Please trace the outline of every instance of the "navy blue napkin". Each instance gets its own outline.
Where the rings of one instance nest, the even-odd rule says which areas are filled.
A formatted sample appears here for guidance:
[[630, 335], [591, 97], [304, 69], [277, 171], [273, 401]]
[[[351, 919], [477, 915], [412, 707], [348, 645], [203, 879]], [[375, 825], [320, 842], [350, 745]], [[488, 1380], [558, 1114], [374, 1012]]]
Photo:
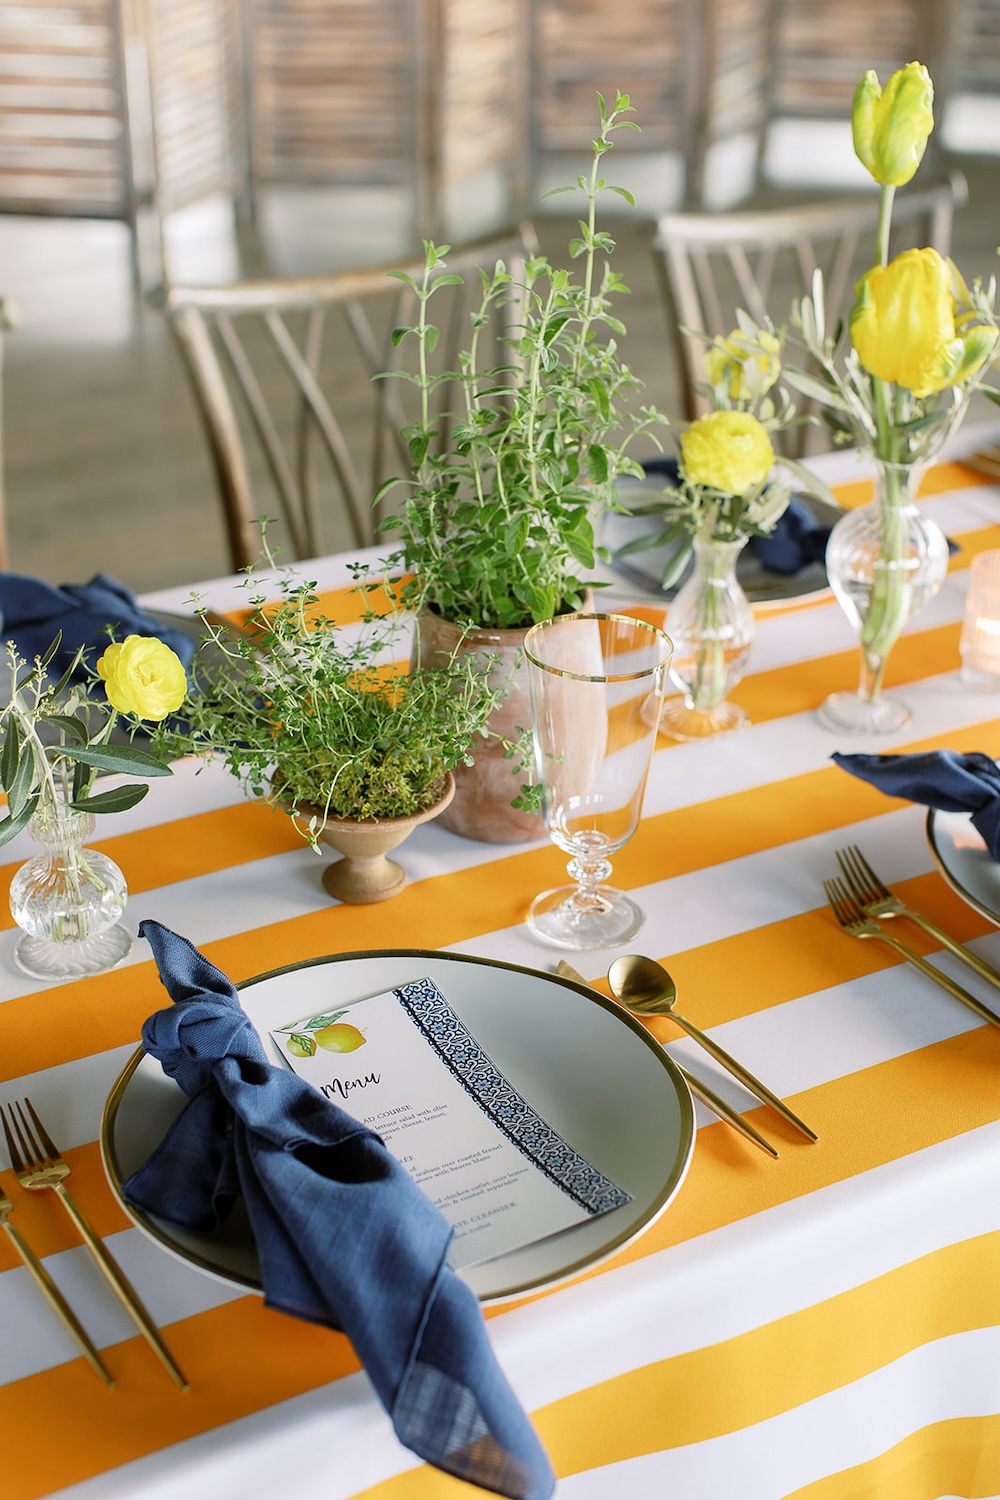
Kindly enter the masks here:
[[971, 822], [985, 840], [991, 857], [1000, 861], [1000, 769], [992, 758], [978, 751], [965, 754], [944, 750], [910, 754], [833, 754], [832, 759], [845, 770], [875, 786], [884, 793], [945, 811], [966, 811], [972, 813]]
[[376, 1135], [287, 1069], [270, 1063], [230, 981], [184, 938], [148, 919], [140, 924], [174, 1005], [152, 1015], [143, 1026], [143, 1044], [190, 1098], [159, 1146], [123, 1186], [127, 1201], [178, 1226], [205, 1233], [218, 1228], [238, 1195], [245, 1200], [260, 1260], [266, 1302], [272, 1307], [347, 1333], [404, 1445], [444, 1471], [516, 1500], [545, 1500], [555, 1489], [551, 1466], [536, 1434], [495, 1361], [477, 1298], [445, 1263], [452, 1228]]
[[0, 627], [3, 641], [12, 639], [26, 662], [43, 654], [61, 629], [61, 645], [50, 669], [55, 678], [61, 676], [80, 646], [88, 647], [88, 658], [75, 675], [85, 681], [111, 639], [105, 628], [110, 625], [119, 641], [131, 634], [157, 637], [170, 646], [187, 667], [193, 658], [195, 642], [181, 631], [161, 625], [142, 612], [132, 592], [110, 576], [98, 572], [87, 584], [56, 587], [30, 576], [0, 572]]

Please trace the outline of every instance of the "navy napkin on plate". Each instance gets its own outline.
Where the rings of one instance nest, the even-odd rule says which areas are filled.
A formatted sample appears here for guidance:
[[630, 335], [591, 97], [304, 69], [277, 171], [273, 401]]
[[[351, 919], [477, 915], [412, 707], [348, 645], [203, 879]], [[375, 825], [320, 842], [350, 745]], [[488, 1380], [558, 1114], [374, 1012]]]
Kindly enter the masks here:
[[494, 1358], [477, 1298], [445, 1263], [452, 1228], [376, 1135], [289, 1070], [270, 1063], [230, 981], [183, 937], [148, 919], [139, 932], [149, 941], [172, 1006], [153, 1014], [143, 1026], [143, 1045], [190, 1098], [151, 1157], [122, 1186], [127, 1201], [176, 1225], [204, 1233], [218, 1227], [239, 1194], [245, 1201], [258, 1251], [267, 1305], [347, 1333], [404, 1445], [445, 1472], [516, 1500], [547, 1500], [555, 1481], [546, 1453]]
[[[61, 629], [63, 639], [50, 671], [57, 677], [61, 675], [80, 646], [94, 648], [88, 653], [91, 670], [111, 639], [105, 628], [110, 625], [119, 641], [129, 634], [158, 637], [171, 647], [186, 666], [192, 661], [195, 641], [180, 631], [159, 624], [142, 612], [134, 596], [123, 584], [100, 572], [88, 584], [56, 586], [26, 575], [0, 572], [0, 625], [3, 641], [12, 639], [26, 662], [43, 654]], [[88, 678], [86, 665], [76, 674], [81, 681]]]
[[888, 795], [905, 799], [944, 811], [966, 811], [972, 813], [971, 822], [986, 842], [991, 858], [1000, 861], [1000, 768], [992, 758], [980, 752], [962, 753], [945, 750], [908, 754], [833, 754], [832, 759], [845, 770], [873, 785]]
[[[819, 521], [804, 500], [793, 497], [769, 534], [751, 538], [750, 543], [761, 566], [772, 573], [791, 575], [815, 562], [823, 560], [831, 526]], [[661, 476], [666, 483], [676, 483], [679, 477], [677, 458], [664, 456], [644, 461], [642, 466], [646, 473]]]

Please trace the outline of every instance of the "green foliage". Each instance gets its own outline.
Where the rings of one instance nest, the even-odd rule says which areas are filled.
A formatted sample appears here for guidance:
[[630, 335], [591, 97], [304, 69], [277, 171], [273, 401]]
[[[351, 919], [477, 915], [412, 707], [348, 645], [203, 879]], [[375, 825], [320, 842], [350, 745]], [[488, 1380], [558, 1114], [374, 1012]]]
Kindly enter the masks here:
[[7, 797], [7, 814], [0, 822], [0, 846], [23, 829], [42, 802], [54, 806], [64, 802], [76, 810], [97, 814], [123, 811], [139, 803], [149, 789], [145, 784], [124, 785], [96, 793], [92, 790], [97, 770], [143, 777], [170, 775], [170, 768], [159, 759], [129, 745], [110, 744], [107, 740], [119, 716], [109, 703], [88, 697], [85, 685], [69, 685], [85, 653], [82, 646], [58, 682], [50, 679], [47, 671], [62, 641], [60, 632], [43, 655], [27, 663], [10, 641], [5, 648], [11, 685], [8, 701], [0, 707], [0, 780]]
[[[539, 256], [527, 260], [523, 280], [516, 283], [502, 261], [482, 277], [482, 301], [471, 317], [471, 339], [455, 371], [431, 373], [429, 359], [439, 333], [431, 320], [432, 300], [440, 289], [461, 279], [446, 271], [448, 247], [425, 242], [425, 270], [420, 284], [408, 279], [418, 299], [417, 323], [395, 331], [394, 341], [411, 340], [416, 348], [417, 373], [390, 371], [420, 388], [421, 416], [405, 433], [412, 468], [400, 512], [383, 525], [399, 534], [399, 551], [392, 560], [416, 575], [407, 600], [433, 607], [446, 619], [499, 628], [519, 628], [581, 606], [586, 574], [596, 562], [595, 517], [614, 503], [618, 475], [642, 473], [625, 451], [638, 432], [666, 422], [652, 407], [627, 413], [623, 405], [641, 385], [620, 356], [616, 339], [625, 329], [611, 311], [612, 299], [628, 290], [606, 261], [615, 244], [595, 223], [597, 194], [609, 188], [597, 171], [615, 130], [635, 127], [627, 95], [619, 95], [610, 114], [600, 94], [600, 127], [590, 177], [579, 179], [588, 207], [568, 252], [583, 265], [578, 279]], [[516, 309], [508, 364], [480, 369], [480, 335], [493, 314]], [[431, 416], [431, 396], [445, 382], [459, 382], [465, 409], [453, 414], [448, 451], [437, 451], [438, 426]], [[390, 481], [375, 499], [403, 481]]]
[[[219, 757], [251, 796], [289, 811], [314, 848], [324, 819], [378, 819], [412, 815], [433, 805], [444, 792], [447, 774], [459, 761], [471, 762], [473, 747], [500, 695], [487, 685], [481, 666], [471, 657], [454, 657], [440, 670], [416, 670], [408, 677], [398, 677], [391, 662], [406, 651], [399, 638], [409, 619], [398, 607], [381, 614], [370, 610], [358, 630], [338, 626], [320, 613], [314, 586], [279, 568], [280, 599], [267, 603], [250, 568], [245, 585], [252, 592], [251, 611], [240, 637], [204, 617], [207, 635], [190, 674], [188, 695], [178, 714], [187, 727], [159, 730], [155, 742], [166, 754]], [[370, 601], [386, 587], [384, 580], [373, 580], [357, 567], [358, 584]]]

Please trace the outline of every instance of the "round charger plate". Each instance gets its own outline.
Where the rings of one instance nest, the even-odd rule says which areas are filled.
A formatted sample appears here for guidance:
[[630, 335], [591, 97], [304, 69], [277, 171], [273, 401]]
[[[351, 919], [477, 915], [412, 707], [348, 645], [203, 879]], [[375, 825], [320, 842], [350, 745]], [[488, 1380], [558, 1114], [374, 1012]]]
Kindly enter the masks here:
[[948, 812], [932, 809], [928, 813], [926, 824], [928, 841], [938, 867], [947, 884], [967, 903], [993, 923], [1000, 925], [1000, 865], [990, 857], [983, 839], [971, 822], [971, 814], [964, 812]]
[[[267, 1032], [309, 1012], [362, 1000], [410, 980], [430, 977], [499, 1068], [541, 1115], [583, 1155], [632, 1195], [632, 1201], [604, 1215], [460, 1273], [483, 1303], [518, 1297], [580, 1274], [621, 1249], [659, 1218], [680, 1189], [694, 1148], [694, 1115], [690, 1094], [674, 1062], [640, 1023], [612, 1001], [586, 987], [541, 972], [469, 957], [421, 950], [388, 950], [326, 957], [261, 975], [238, 986], [241, 1002], [271, 1057], [280, 1057]], [[245, 1288], [262, 1291], [259, 1266], [248, 1222], [237, 1209], [219, 1233], [211, 1236], [183, 1231], [124, 1203], [120, 1185], [151, 1153], [187, 1100], [182, 1091], [140, 1046], [108, 1095], [102, 1122], [102, 1152], [111, 1186], [129, 1217], [161, 1246], [199, 1269]]]

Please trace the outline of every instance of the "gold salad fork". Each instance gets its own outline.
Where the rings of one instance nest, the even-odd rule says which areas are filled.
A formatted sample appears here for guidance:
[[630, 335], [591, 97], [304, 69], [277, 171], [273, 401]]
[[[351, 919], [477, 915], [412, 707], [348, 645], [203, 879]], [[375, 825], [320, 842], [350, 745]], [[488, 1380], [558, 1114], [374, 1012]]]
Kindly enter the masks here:
[[[188, 1384], [178, 1367], [150, 1315], [118, 1264], [91, 1226], [65, 1185], [70, 1169], [46, 1131], [30, 1100], [26, 1098], [23, 1104], [9, 1105], [6, 1111], [0, 1106], [0, 1114], [14, 1172], [22, 1186], [30, 1190], [49, 1189], [54, 1191], [74, 1223], [108, 1283], [132, 1320], [180, 1387], [187, 1391]], [[31, 1117], [31, 1125], [25, 1113], [25, 1107]]]
[[874, 919], [866, 915], [845, 886], [839, 879], [834, 878], [823, 882], [824, 891], [840, 926], [853, 937], [879, 939], [899, 953], [922, 972], [985, 1020], [1000, 1029], [1000, 1018], [966, 990], [916, 952], [884, 931]]
[[856, 845], [835, 853], [847, 886], [866, 915], [876, 918], [906, 917], [920, 927], [981, 977], [995, 987], [1000, 988], [1000, 972], [947, 934], [931, 920], [905, 903], [880, 881]]
[[13, 1204], [0, 1187], [0, 1225], [9, 1237], [17, 1253], [34, 1280], [39, 1289], [98, 1375], [110, 1386], [115, 1383], [96, 1348], [46, 1268], [10, 1221]]

